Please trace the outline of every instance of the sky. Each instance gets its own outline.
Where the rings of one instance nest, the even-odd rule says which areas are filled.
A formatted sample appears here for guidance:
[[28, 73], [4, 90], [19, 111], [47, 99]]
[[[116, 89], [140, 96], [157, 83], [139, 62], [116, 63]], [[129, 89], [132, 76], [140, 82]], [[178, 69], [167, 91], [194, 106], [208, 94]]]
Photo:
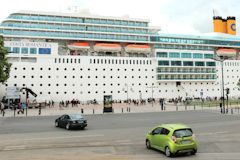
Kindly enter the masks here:
[[7, 16], [13, 12], [21, 10], [46, 11], [55, 12], [70, 12], [69, 7], [73, 7], [77, 6], [79, 10], [83, 11], [88, 12], [95, 15], [119, 17], [128, 16], [131, 18], [150, 19], [150, 26], [160, 26], [163, 33], [182, 34], [200, 34], [209, 33], [213, 31], [213, 23], [212, 19], [213, 15], [213, 10], [215, 10], [215, 14], [224, 18], [228, 16], [235, 16], [237, 19], [237, 31], [239, 30], [240, 24], [238, 21], [240, 16], [240, 12], [238, 0], [143, 0], [81, 0], [7, 0], [1, 3], [0, 10], [0, 22], [4, 20]]

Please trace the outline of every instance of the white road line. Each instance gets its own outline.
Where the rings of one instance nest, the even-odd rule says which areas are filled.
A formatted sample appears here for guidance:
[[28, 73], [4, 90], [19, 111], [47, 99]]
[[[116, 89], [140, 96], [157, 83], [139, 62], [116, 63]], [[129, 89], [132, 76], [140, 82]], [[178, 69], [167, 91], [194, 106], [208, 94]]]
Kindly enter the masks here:
[[37, 140], [41, 140], [56, 139], [63, 139], [76, 138], [80, 138], [95, 137], [102, 137], [105, 135], [84, 135], [80, 136], [73, 136], [65, 137], [67, 136], [63, 137], [49, 137], [41, 138], [37, 138], [23, 139], [24, 140], [28, 141]]
[[208, 135], [212, 135], [219, 134], [230, 133], [227, 131], [223, 131], [219, 132], [214, 132], [200, 133], [195, 135], [197, 136], [201, 135], [199, 136]]
[[20, 145], [18, 146], [6, 146], [3, 150], [7, 151], [14, 150], [19, 150], [26, 149], [26, 146], [24, 145]]

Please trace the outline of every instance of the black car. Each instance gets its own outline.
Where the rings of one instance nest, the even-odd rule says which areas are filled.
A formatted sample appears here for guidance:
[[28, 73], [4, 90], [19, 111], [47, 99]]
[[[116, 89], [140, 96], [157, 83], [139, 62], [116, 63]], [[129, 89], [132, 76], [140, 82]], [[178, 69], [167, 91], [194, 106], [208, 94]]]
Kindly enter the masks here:
[[87, 125], [87, 121], [82, 115], [78, 114], [71, 114], [67, 115], [63, 115], [55, 120], [55, 126], [58, 127], [66, 128], [68, 130], [73, 128], [77, 128], [84, 129]]

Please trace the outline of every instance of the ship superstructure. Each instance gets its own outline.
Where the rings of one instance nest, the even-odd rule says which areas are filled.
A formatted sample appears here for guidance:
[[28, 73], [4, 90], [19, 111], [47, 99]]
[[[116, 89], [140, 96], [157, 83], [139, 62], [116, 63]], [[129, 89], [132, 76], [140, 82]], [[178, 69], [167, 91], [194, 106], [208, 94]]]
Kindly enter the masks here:
[[[103, 95], [112, 95], [114, 100], [157, 98], [194, 97], [221, 97], [221, 75], [220, 64], [213, 59], [217, 52], [235, 52], [238, 56], [240, 45], [240, 39], [232, 36], [218, 35], [208, 35], [198, 36], [165, 34], [159, 33], [161, 27], [149, 27], [149, 20], [126, 18], [106, 17], [91, 15], [42, 12], [28, 11], [21, 11], [12, 14], [3, 21], [0, 27], [0, 34], [3, 35], [5, 44], [9, 52], [8, 59], [12, 64], [11, 74], [9, 79], [5, 85], [0, 88], [3, 97], [5, 88], [10, 86], [23, 87], [28, 87], [35, 91], [39, 96], [56, 101], [76, 99], [84, 101], [95, 99], [102, 102]], [[240, 61], [231, 59], [224, 61], [224, 75], [226, 86], [231, 89], [230, 96], [235, 97], [240, 94], [236, 85], [240, 77]]]

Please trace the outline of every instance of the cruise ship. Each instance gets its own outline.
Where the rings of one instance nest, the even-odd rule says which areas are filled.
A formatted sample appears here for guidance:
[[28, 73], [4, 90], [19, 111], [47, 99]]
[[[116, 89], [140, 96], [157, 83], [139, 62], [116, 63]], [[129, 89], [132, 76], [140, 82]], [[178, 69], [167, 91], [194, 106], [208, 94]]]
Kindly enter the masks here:
[[[56, 102], [75, 99], [82, 101], [96, 100], [102, 102], [104, 95], [112, 95], [113, 100], [139, 99], [156, 98], [165, 98], [167, 99], [181, 97], [185, 98], [187, 97], [194, 98], [221, 97], [222, 93], [222, 79], [221, 62], [214, 60], [215, 55], [219, 52], [239, 55], [240, 43], [240, 38], [225, 34], [183, 35], [166, 34], [159, 32], [161, 27], [155, 27], [149, 26], [149, 20], [121, 17], [112, 17], [98, 16], [89, 14], [71, 13], [43, 12], [29, 11], [21, 11], [11, 14], [0, 24], [0, 34], [4, 39], [4, 46], [9, 50], [8, 61], [12, 64], [10, 76], [6, 83], [0, 86], [0, 97], [5, 96], [7, 87], [26, 87], [32, 89], [38, 96], [36, 97], [48, 100], [52, 100]], [[227, 59], [223, 62], [223, 66], [224, 87], [230, 90], [229, 97], [239, 97], [240, 93], [237, 84], [240, 78], [240, 62], [236, 57]], [[22, 98], [25, 98], [23, 91]]]

